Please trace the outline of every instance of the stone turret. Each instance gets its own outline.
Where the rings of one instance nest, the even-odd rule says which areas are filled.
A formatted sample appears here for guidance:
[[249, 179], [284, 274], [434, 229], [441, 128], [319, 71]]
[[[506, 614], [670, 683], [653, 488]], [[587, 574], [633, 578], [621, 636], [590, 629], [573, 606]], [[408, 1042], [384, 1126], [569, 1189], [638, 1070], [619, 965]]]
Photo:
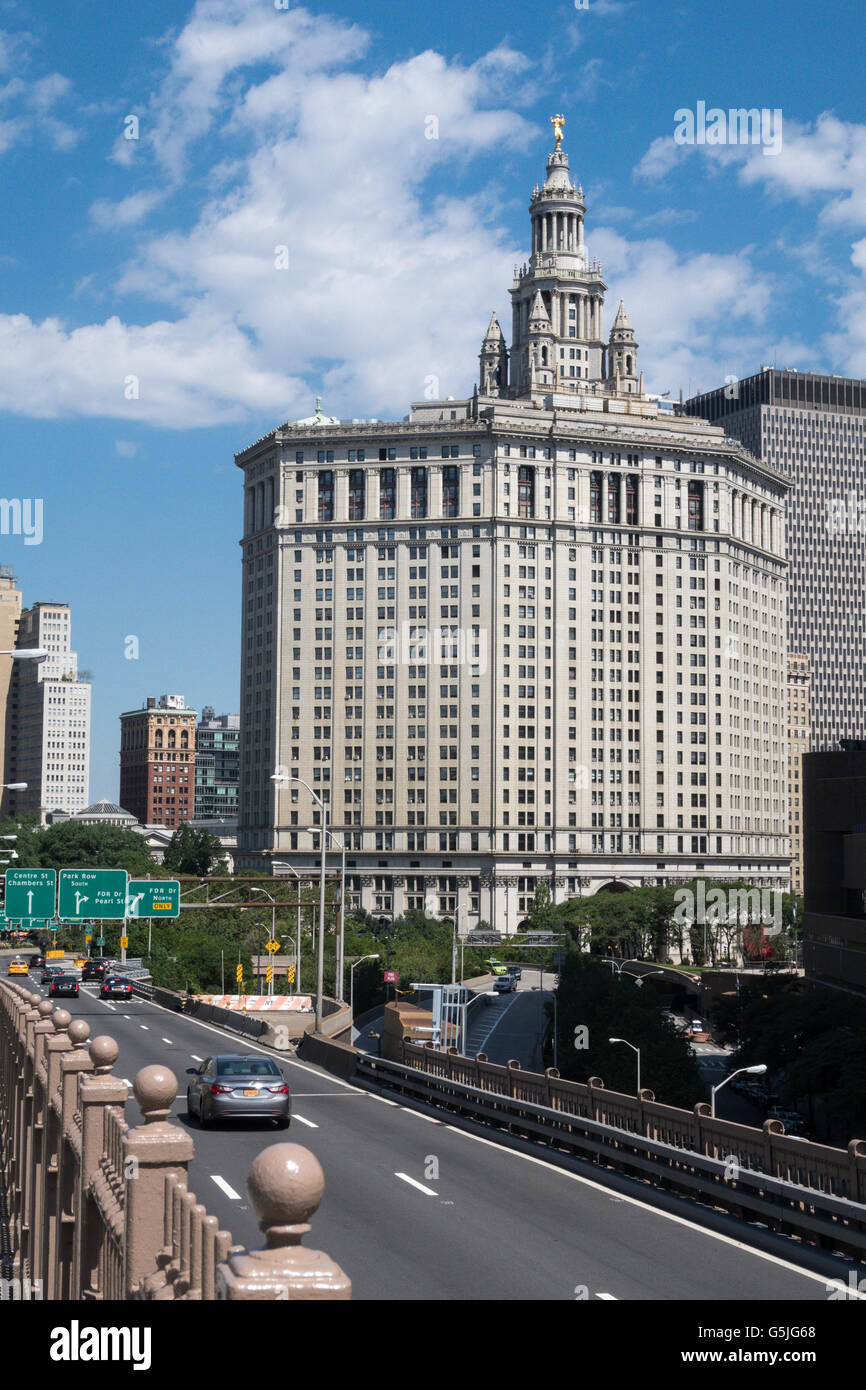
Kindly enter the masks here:
[[639, 375], [637, 365], [637, 356], [638, 346], [633, 328], [623, 301], [621, 300], [611, 331], [608, 349], [608, 365], [607, 376], [609, 384], [621, 391], [637, 393], [639, 384]]
[[480, 356], [480, 395], [497, 397], [506, 395], [508, 383], [508, 352], [503, 334], [494, 310], [482, 345]]

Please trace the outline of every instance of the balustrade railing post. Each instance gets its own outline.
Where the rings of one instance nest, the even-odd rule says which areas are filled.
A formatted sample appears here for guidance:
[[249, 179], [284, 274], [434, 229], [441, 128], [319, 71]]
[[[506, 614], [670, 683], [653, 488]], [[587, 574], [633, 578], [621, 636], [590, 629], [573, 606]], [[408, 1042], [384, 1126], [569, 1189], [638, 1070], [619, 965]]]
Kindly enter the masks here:
[[128, 1086], [110, 1073], [119, 1051], [116, 1040], [104, 1035], [93, 1039], [89, 1048], [94, 1070], [79, 1077], [78, 1107], [81, 1118], [81, 1154], [75, 1198], [76, 1221], [74, 1231], [73, 1272], [71, 1294], [72, 1299], [95, 1299], [105, 1295], [99, 1285], [99, 1258], [105, 1235], [101, 1217], [90, 1191], [91, 1184], [98, 1174], [103, 1150], [106, 1109], [110, 1106], [123, 1107], [128, 1097]]
[[81, 1131], [78, 1110], [78, 1090], [80, 1077], [93, 1071], [94, 1063], [87, 1048], [91, 1028], [84, 1019], [76, 1018], [67, 1029], [72, 1050], [61, 1054], [60, 1107], [61, 1113], [57, 1187], [57, 1216], [58, 1242], [51, 1297], [66, 1301], [71, 1297], [75, 1226], [78, 1216], [76, 1204], [77, 1192], [77, 1175], [81, 1160]]
[[17, 1157], [17, 1247], [20, 1261], [29, 1260], [32, 1213], [32, 1167], [34, 1144], [34, 1092], [33, 1088], [34, 1066], [34, 1029], [51, 1010], [51, 1006], [38, 995], [32, 994], [30, 998], [31, 1007], [25, 1010], [20, 1021], [21, 1053], [19, 1131], [20, 1140]]
[[31, 1280], [38, 1283], [44, 1277], [42, 1235], [45, 1223], [45, 1170], [46, 1130], [48, 1119], [48, 1093], [46, 1059], [46, 1043], [55, 1030], [53, 1019], [54, 1006], [46, 999], [37, 1007], [41, 1019], [33, 1027], [33, 1060], [31, 1125], [33, 1133], [29, 1183], [30, 1211], [28, 1250]]
[[323, 1170], [314, 1155], [300, 1145], [283, 1143], [268, 1147], [253, 1161], [246, 1187], [268, 1243], [262, 1250], [230, 1253], [217, 1267], [215, 1276], [216, 1298], [232, 1301], [273, 1300], [350, 1300], [352, 1283], [341, 1268], [323, 1252], [302, 1247], [301, 1240], [310, 1230], [309, 1219], [320, 1205], [325, 1186]]
[[167, 1067], [152, 1065], [138, 1072], [133, 1083], [133, 1089], [144, 1123], [128, 1131], [123, 1142], [124, 1169], [126, 1173], [124, 1218], [125, 1222], [123, 1296], [128, 1299], [139, 1295], [144, 1282], [157, 1269], [157, 1257], [163, 1246], [166, 1178], [174, 1174], [185, 1189], [188, 1166], [194, 1155], [192, 1136], [167, 1120], [178, 1089], [177, 1079]]
[[56, 1009], [52, 1016], [55, 1033], [46, 1039], [45, 1048], [46, 1078], [45, 1119], [43, 1140], [43, 1222], [40, 1258], [41, 1276], [44, 1288], [51, 1289], [56, 1271], [57, 1237], [57, 1185], [59, 1165], [59, 1152], [62, 1139], [61, 1100], [60, 1090], [62, 1054], [71, 1046], [67, 1030], [71, 1022], [71, 1015], [67, 1010]]

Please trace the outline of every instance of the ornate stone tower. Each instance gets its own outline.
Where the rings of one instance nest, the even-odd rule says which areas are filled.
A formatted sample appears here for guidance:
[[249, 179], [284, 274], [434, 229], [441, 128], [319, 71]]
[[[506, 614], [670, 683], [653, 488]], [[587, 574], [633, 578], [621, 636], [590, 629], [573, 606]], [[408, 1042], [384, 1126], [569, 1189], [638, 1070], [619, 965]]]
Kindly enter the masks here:
[[510, 353], [494, 312], [481, 348], [479, 389], [481, 396], [518, 398], [537, 393], [642, 393], [634, 331], [622, 302], [607, 345], [602, 324], [605, 289], [600, 262], [588, 258], [584, 242], [585, 204], [582, 188], [571, 181], [568, 156], [562, 148], [563, 115], [552, 117], [556, 148], [548, 155], [545, 184], [535, 186], [529, 207], [532, 228], [531, 257], [521, 268], [515, 265], [512, 289], [512, 339]]
[[[516, 270], [512, 288], [513, 324], [511, 359], [511, 396], [518, 396], [529, 391], [534, 347], [549, 346], [548, 362], [535, 361], [540, 384], [544, 381], [554, 388], [604, 379], [604, 350], [602, 316], [605, 287], [598, 262], [589, 262], [584, 244], [585, 204], [582, 189], [571, 181], [568, 156], [561, 148], [563, 117], [553, 117], [557, 145], [547, 160], [545, 185], [534, 188], [530, 206], [532, 229], [532, 253], [528, 264]], [[538, 333], [538, 301], [540, 297], [549, 325], [549, 343], [544, 343]]]
[[633, 328], [622, 300], [621, 300], [611, 331], [608, 349], [608, 383], [612, 388], [630, 393], [638, 392], [637, 352], [638, 346]]

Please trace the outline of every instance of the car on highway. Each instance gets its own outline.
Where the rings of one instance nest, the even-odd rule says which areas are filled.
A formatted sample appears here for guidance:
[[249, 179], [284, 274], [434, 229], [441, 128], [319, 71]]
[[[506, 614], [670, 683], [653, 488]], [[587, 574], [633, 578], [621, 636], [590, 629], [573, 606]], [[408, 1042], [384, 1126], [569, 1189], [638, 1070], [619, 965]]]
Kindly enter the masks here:
[[506, 968], [508, 975], [512, 977], [516, 982], [522, 979], [522, 970], [520, 965], [516, 964], [508, 964]]
[[58, 963], [47, 962], [42, 971], [41, 978], [41, 984], [48, 984], [54, 975], [60, 973], [64, 973], [65, 968], [62, 964]]
[[132, 981], [123, 976], [107, 973], [102, 981], [99, 991], [100, 999], [113, 998], [131, 998], [133, 993]]
[[29, 964], [22, 958], [17, 958], [12, 959], [9, 963], [8, 968], [8, 975], [27, 975], [29, 971]]
[[507, 968], [505, 964], [495, 959], [491, 958], [485, 962], [488, 966], [491, 974], [494, 976], [502, 976], [507, 974]]
[[214, 1121], [228, 1119], [273, 1118], [280, 1129], [288, 1127], [291, 1115], [291, 1099], [289, 1086], [276, 1063], [268, 1057], [222, 1054], [205, 1059], [198, 1069], [188, 1068], [187, 1106], [188, 1114], [197, 1117], [202, 1128], [208, 1128]]
[[79, 991], [79, 981], [73, 974], [54, 972], [50, 979], [48, 992], [50, 997], [69, 996], [78, 997]]
[[46, 960], [44, 954], [33, 954], [29, 956], [29, 967], [32, 969], [44, 967]]
[[510, 974], [506, 974], [495, 979], [493, 985], [493, 989], [496, 994], [510, 993], [516, 991], [516, 983], [514, 978]]
[[93, 980], [97, 980], [101, 981], [104, 977], [108, 966], [108, 962], [99, 957], [86, 960], [82, 969], [82, 979], [86, 981]]

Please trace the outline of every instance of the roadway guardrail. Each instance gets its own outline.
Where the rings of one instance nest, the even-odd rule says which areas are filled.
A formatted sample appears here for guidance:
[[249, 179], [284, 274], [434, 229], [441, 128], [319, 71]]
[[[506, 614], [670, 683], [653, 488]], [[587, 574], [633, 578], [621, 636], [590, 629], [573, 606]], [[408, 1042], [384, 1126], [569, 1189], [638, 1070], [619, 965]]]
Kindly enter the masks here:
[[[370, 1089], [401, 1093], [489, 1127], [516, 1134], [727, 1211], [746, 1221], [760, 1222], [783, 1234], [862, 1261], [866, 1255], [866, 1141], [852, 1140], [845, 1152], [786, 1136], [780, 1123], [769, 1119], [760, 1131], [711, 1118], [706, 1103], [695, 1105], [693, 1114], [655, 1105], [652, 1093], [644, 1090], [639, 1098], [606, 1093], [598, 1077], [588, 1086], [563, 1081], [552, 1068], [545, 1076], [523, 1072], [516, 1062], [502, 1068], [487, 1062], [482, 1053], [474, 1060], [410, 1043], [404, 1045], [404, 1064], [359, 1053], [355, 1078]], [[593, 1092], [601, 1093], [614, 1111], [621, 1100], [648, 1111], [654, 1108], [690, 1119], [700, 1140], [693, 1149], [672, 1141], [677, 1125], [651, 1124], [647, 1114], [631, 1128], [621, 1111], [621, 1124], [595, 1118]], [[564, 1106], [564, 1087], [589, 1094], [589, 1105]], [[499, 1087], [474, 1083], [465, 1077], [484, 1068]], [[548, 1096], [539, 1095], [547, 1082]]]

